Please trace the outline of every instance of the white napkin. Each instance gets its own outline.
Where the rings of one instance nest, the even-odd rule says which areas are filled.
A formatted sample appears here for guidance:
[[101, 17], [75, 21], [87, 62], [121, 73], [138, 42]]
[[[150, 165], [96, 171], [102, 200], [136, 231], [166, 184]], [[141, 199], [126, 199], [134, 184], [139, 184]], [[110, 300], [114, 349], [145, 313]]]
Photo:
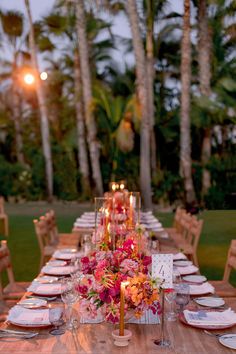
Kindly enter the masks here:
[[186, 275], [196, 273], [199, 269], [199, 268], [193, 265], [189, 265], [191, 266], [179, 267], [177, 267], [177, 269], [181, 276], [182, 275]]
[[49, 318], [49, 310], [47, 309], [27, 309], [21, 306], [15, 306], [10, 309], [7, 319], [10, 322], [21, 325], [50, 325]]
[[189, 324], [196, 325], [230, 325], [236, 323], [236, 313], [230, 308], [228, 309], [220, 312], [214, 311], [202, 311], [204, 310], [194, 311], [184, 310], [184, 315], [186, 320]]
[[198, 285], [190, 285], [190, 295], [198, 295], [210, 293], [214, 293], [215, 291], [214, 287], [208, 282], [205, 282], [205, 283]]
[[187, 259], [186, 255], [182, 254], [184, 253], [179, 252], [179, 253], [173, 255], [173, 260], [182, 260]]
[[54, 283], [52, 284], [41, 284], [35, 281], [33, 281], [27, 290], [37, 294], [40, 295], [57, 295], [61, 294], [61, 284]]
[[72, 266], [58, 267], [44, 266], [41, 270], [41, 272], [46, 274], [53, 275], [68, 275], [74, 272], [75, 270], [76, 269]]

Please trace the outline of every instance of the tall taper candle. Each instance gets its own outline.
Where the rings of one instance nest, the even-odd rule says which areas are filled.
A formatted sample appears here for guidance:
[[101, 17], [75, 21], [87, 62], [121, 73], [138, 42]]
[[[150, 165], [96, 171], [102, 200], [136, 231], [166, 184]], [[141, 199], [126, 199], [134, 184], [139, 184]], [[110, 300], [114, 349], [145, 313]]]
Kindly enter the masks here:
[[121, 282], [120, 289], [120, 315], [119, 330], [119, 334], [120, 336], [124, 336], [124, 321], [125, 303], [125, 288], [128, 284], [128, 282]]

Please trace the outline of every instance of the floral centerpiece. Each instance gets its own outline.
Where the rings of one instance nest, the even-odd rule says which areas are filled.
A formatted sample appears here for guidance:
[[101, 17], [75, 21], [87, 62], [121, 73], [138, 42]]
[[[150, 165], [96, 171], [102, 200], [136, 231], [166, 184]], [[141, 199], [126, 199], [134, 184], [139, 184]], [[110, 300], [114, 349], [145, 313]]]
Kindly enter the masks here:
[[151, 278], [148, 272], [148, 268], [151, 263], [151, 257], [137, 253], [137, 245], [134, 239], [130, 238], [124, 242], [122, 246], [113, 251], [111, 250], [105, 251], [101, 250], [93, 252], [90, 257], [85, 257], [81, 259], [81, 268], [82, 274], [77, 289], [81, 295], [80, 310], [83, 317], [88, 318], [97, 318], [100, 314], [108, 321], [115, 323], [119, 322], [120, 310], [120, 291], [121, 283], [126, 281], [127, 285], [125, 291], [125, 313], [132, 312], [135, 317], [139, 318], [146, 310], [151, 309], [155, 314], [159, 309], [159, 295], [158, 291], [157, 280]]

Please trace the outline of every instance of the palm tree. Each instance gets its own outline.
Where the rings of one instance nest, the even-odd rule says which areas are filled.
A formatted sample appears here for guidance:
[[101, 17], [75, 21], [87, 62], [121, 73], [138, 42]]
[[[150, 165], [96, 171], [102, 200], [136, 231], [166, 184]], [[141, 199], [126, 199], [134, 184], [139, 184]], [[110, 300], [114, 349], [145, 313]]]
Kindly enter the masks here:
[[43, 19], [42, 24], [43, 28], [43, 32], [56, 37], [63, 37], [66, 47], [63, 51], [66, 51], [66, 58], [67, 62], [71, 53], [72, 59], [69, 61], [73, 62], [72, 73], [74, 80], [74, 100], [76, 119], [77, 137], [78, 157], [79, 169], [81, 176], [81, 183], [83, 196], [87, 198], [90, 194], [90, 176], [88, 155], [86, 141], [86, 136], [84, 116], [84, 108], [83, 110], [81, 75], [77, 43], [77, 37], [75, 31], [75, 24], [74, 7], [65, 6], [63, 1], [60, 5], [59, 3], [55, 12], [55, 10]]
[[137, 89], [138, 99], [140, 104], [141, 114], [140, 143], [140, 187], [145, 209], [150, 209], [152, 204], [151, 191], [150, 145], [150, 128], [148, 112], [148, 97], [146, 67], [146, 61], [144, 47], [142, 41], [139, 25], [139, 19], [136, 2], [135, 0], [126, 0], [126, 7], [130, 24], [132, 35], [132, 40], [133, 44], [136, 63]]
[[32, 66], [35, 71], [36, 81], [36, 91], [38, 100], [41, 122], [41, 131], [43, 148], [43, 152], [45, 161], [46, 175], [48, 198], [50, 201], [53, 196], [53, 173], [52, 158], [50, 140], [50, 136], [48, 119], [48, 115], [46, 106], [46, 102], [44, 92], [39, 77], [39, 73], [36, 48], [34, 34], [34, 30], [31, 12], [30, 7], [29, 0], [25, 0], [25, 4], [28, 16], [29, 24], [30, 28], [29, 37], [29, 43], [30, 47], [31, 55]]
[[87, 137], [90, 155], [93, 179], [95, 184], [96, 191], [98, 195], [103, 195], [103, 187], [101, 171], [100, 167], [99, 154], [99, 145], [96, 137], [97, 133], [96, 123], [94, 118], [92, 104], [93, 102], [91, 77], [89, 63], [89, 59], [88, 44], [86, 36], [86, 26], [85, 17], [84, 0], [77, 0], [76, 5], [76, 26], [78, 38], [78, 43], [80, 63], [83, 98], [84, 106], [85, 119], [88, 137]]
[[15, 128], [16, 144], [16, 156], [18, 162], [24, 165], [25, 161], [23, 150], [23, 143], [21, 123], [21, 115], [20, 108], [21, 104], [19, 84], [19, 75], [20, 57], [22, 53], [21, 48], [23, 41], [24, 43], [23, 33], [24, 29], [23, 22], [23, 16], [20, 12], [12, 11], [5, 12], [1, 12], [0, 15], [3, 33], [3, 39], [10, 50], [11, 54], [11, 60], [4, 64], [9, 67], [10, 71], [8, 72], [4, 71], [3, 75], [1, 75], [1, 79], [10, 80], [10, 89], [13, 103], [12, 108], [13, 119]]
[[184, 0], [183, 30], [183, 33], [181, 47], [181, 110], [180, 131], [180, 171], [183, 178], [184, 184], [184, 188], [186, 196], [186, 202], [189, 204], [193, 203], [196, 200], [192, 177], [191, 145], [190, 124], [190, 99], [191, 77], [191, 43], [190, 34], [191, 30], [190, 23], [190, 0]]
[[[201, 95], [209, 98], [211, 93], [210, 83], [211, 77], [211, 65], [210, 61], [211, 47], [211, 34], [209, 28], [208, 21], [206, 0], [200, 0], [198, 10], [199, 35], [198, 46], [198, 55], [199, 77], [200, 91]], [[209, 126], [208, 127], [204, 127], [203, 132], [202, 155], [201, 159], [202, 159], [203, 170], [202, 181], [202, 193], [203, 197], [206, 195], [211, 185], [211, 179], [209, 170], [206, 167], [206, 165], [209, 161], [211, 154], [211, 130]]]

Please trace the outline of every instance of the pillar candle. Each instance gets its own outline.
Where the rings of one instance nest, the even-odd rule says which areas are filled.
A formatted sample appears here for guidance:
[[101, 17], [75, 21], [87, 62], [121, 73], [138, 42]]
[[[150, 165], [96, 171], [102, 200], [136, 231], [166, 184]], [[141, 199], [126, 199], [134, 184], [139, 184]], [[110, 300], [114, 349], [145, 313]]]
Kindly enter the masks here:
[[120, 336], [124, 336], [124, 322], [125, 304], [125, 288], [128, 284], [128, 282], [121, 282], [120, 289], [120, 315], [119, 330], [119, 334]]

